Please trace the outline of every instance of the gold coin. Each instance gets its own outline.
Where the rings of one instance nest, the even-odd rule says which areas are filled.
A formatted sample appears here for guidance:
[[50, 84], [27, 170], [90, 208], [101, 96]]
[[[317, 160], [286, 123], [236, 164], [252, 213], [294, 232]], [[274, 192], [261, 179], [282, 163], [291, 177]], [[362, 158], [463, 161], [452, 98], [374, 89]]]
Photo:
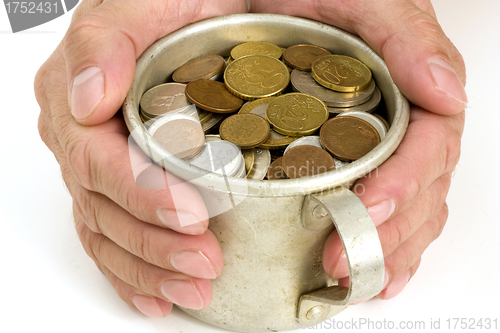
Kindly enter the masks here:
[[223, 56], [213, 54], [215, 55], [207, 55], [195, 58], [189, 61], [176, 69], [172, 75], [172, 79], [177, 82], [184, 83], [188, 83], [200, 79], [210, 79], [223, 70], [225, 63]]
[[274, 58], [262, 55], [251, 55], [234, 60], [226, 69], [224, 73], [224, 81], [228, 90], [234, 95], [247, 100], [251, 100], [278, 95], [287, 87], [290, 80], [290, 75], [285, 64]]
[[329, 55], [320, 58], [313, 63], [312, 70], [312, 76], [316, 81], [327, 88], [337, 91], [344, 92], [352, 92], [361, 90], [367, 87], [370, 83], [372, 76], [371, 70], [367, 66], [357, 59], [348, 56], [340, 55]]
[[335, 157], [343, 161], [352, 161], [362, 157], [369, 152], [380, 143], [380, 137], [376, 129], [370, 124], [362, 119], [349, 116], [339, 116], [329, 120], [321, 127], [320, 134], [321, 141], [326, 149]]
[[[277, 133], [271, 129], [269, 138], [263, 143], [258, 146], [259, 148], [273, 150], [284, 148], [297, 139], [298, 137], [291, 136], [287, 136]], [[248, 102], [243, 105], [238, 113], [241, 114], [245, 114], [249, 113], [256, 114], [262, 117], [267, 120], [266, 114], [266, 110], [269, 103], [277, 97], [267, 97]]]
[[299, 93], [289, 93], [278, 97], [268, 105], [266, 112], [267, 119], [275, 131], [283, 135], [296, 136], [303, 136], [312, 134], [321, 127], [322, 124], [328, 119], [329, 113], [325, 103], [316, 97], [307, 94]]
[[242, 154], [244, 159], [245, 165], [246, 175], [247, 179], [248, 177], [251, 173], [254, 165], [255, 159], [255, 154], [254, 149], [242, 149]]
[[274, 97], [268, 97], [262, 98], [247, 102], [244, 104], [242, 106], [238, 112], [239, 114], [243, 114], [252, 113], [260, 115], [264, 118], [266, 118], [265, 115], [265, 111], [263, 115], [259, 112], [260, 113], [252, 112], [257, 108], [265, 105], [267, 106], [270, 102], [276, 98], [276, 97], [272, 96]]
[[215, 81], [211, 80], [201, 79], [189, 83], [186, 87], [186, 98], [198, 107], [204, 110], [216, 113], [232, 113], [237, 111], [243, 103], [244, 101], [230, 93], [222, 82]]
[[305, 44], [300, 44], [291, 46], [284, 51], [283, 55], [283, 59], [286, 64], [296, 69], [303, 71], [311, 71], [312, 64], [319, 58], [327, 55], [331, 55], [331, 52], [321, 47], [313, 45]]
[[236, 46], [232, 49], [230, 53], [231, 57], [235, 60], [245, 56], [254, 55], [263, 55], [272, 57], [278, 60], [282, 55], [282, 49], [279, 47], [273, 44], [265, 42], [248, 42], [246, 43], [240, 44]]
[[227, 117], [221, 124], [219, 128], [219, 133], [222, 139], [229, 141], [244, 149], [253, 148], [266, 141], [270, 134], [270, 127], [268, 122], [260, 116], [252, 114], [238, 114]]
[[333, 158], [326, 150], [310, 145], [300, 145], [292, 148], [285, 153], [282, 160], [282, 167], [284, 171], [289, 178], [298, 178], [315, 175], [330, 171], [335, 169], [335, 163]]

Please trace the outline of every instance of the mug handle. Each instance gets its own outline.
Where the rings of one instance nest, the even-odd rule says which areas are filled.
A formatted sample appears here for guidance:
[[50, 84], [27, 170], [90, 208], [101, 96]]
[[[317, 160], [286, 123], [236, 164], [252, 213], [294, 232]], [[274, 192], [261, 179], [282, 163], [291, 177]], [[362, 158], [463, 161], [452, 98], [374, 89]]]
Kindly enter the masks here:
[[348, 263], [349, 271], [349, 287], [333, 286], [317, 290], [301, 295], [298, 302], [297, 319], [301, 322], [315, 321], [317, 323], [342, 311], [351, 303], [375, 296], [382, 290], [385, 272], [383, 253], [376, 228], [366, 208], [359, 198], [351, 191], [343, 186], [332, 190], [306, 196], [302, 211], [302, 223], [307, 229], [316, 230], [323, 228], [333, 222], [342, 242]]

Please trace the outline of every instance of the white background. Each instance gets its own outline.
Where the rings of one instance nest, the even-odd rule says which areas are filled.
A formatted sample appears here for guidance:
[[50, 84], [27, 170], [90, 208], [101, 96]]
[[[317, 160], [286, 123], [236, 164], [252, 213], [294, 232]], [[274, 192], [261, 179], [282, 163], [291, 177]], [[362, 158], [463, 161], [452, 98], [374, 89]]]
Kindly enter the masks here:
[[[62, 38], [70, 20], [70, 14], [16, 35], [11, 33], [4, 8], [0, 5], [0, 42], [1, 54], [0, 91], [3, 119], [0, 134], [0, 178], [1, 182], [0, 213], [1, 222], [0, 243], [0, 298], [4, 309], [1, 313], [0, 332], [163, 332], [168, 333], [221, 332], [192, 318], [177, 309], [166, 319], [149, 319], [122, 302], [82, 249], [73, 227], [70, 196], [65, 188], [55, 159], [39, 138], [37, 131], [39, 108], [33, 93], [33, 82], [36, 71], [48, 57]], [[500, 178], [498, 174], [500, 163], [499, 135], [500, 111], [498, 106], [500, 65], [500, 0], [433, 0], [435, 8], [445, 31], [464, 56], [468, 74], [467, 89], [469, 103], [461, 157], [448, 198], [450, 215], [442, 236], [430, 246], [424, 254], [420, 268], [402, 294], [390, 301], [373, 300], [350, 308], [337, 316], [335, 320], [346, 321], [368, 318], [373, 321], [392, 321], [397, 325], [403, 321], [424, 321], [428, 330], [431, 320], [441, 319], [441, 330], [446, 330], [448, 318], [500, 318], [498, 309], [500, 268]], [[323, 328], [303, 332], [331, 332]]]

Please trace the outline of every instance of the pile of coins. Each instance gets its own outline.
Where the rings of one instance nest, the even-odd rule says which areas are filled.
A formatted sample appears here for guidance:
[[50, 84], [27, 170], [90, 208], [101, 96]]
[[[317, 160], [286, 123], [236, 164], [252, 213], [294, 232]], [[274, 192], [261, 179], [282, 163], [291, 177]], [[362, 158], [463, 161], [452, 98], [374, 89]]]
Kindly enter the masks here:
[[315, 175], [339, 168], [363, 156], [379, 144], [389, 129], [388, 123], [381, 115], [372, 113], [380, 111], [381, 94], [372, 77], [370, 69], [359, 60], [343, 55], [338, 55], [318, 46], [305, 44], [291, 46], [285, 49], [266, 42], [249, 42], [238, 45], [231, 50], [229, 58], [225, 59], [220, 55], [206, 55], [190, 60], [173, 72], [171, 82], [156, 86], [145, 92], [140, 101], [140, 115], [149, 132], [168, 152], [201, 168], [228, 176], [275, 180]]

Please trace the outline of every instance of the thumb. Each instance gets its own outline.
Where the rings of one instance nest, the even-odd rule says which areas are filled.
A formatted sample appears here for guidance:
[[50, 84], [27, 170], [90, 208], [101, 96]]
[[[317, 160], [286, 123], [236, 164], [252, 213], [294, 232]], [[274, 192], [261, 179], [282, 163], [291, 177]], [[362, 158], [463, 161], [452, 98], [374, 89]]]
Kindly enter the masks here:
[[328, 0], [320, 0], [316, 1], [304, 0], [289, 1], [285, 0], [268, 1], [264, 0], [252, 0], [252, 11], [261, 12], [271, 12], [310, 18], [336, 26], [360, 36], [379, 54], [383, 57], [396, 84], [410, 101], [432, 112], [445, 115], [457, 114], [464, 110], [467, 103], [467, 98], [464, 87], [465, 83], [465, 67], [461, 55], [444, 33], [437, 21], [430, 0], [415, 1], [407, 0], [364, 1]]
[[133, 79], [136, 59], [155, 41], [187, 24], [211, 17], [247, 11], [245, 0], [218, 0], [214, 1], [192, 0], [155, 0], [146, 2], [131, 0], [113, 0], [103, 1], [89, 0], [82, 2], [64, 39], [64, 55], [67, 68], [69, 87], [69, 104], [73, 115], [78, 122], [85, 125], [93, 125], [103, 123], [112, 117], [121, 106]]

